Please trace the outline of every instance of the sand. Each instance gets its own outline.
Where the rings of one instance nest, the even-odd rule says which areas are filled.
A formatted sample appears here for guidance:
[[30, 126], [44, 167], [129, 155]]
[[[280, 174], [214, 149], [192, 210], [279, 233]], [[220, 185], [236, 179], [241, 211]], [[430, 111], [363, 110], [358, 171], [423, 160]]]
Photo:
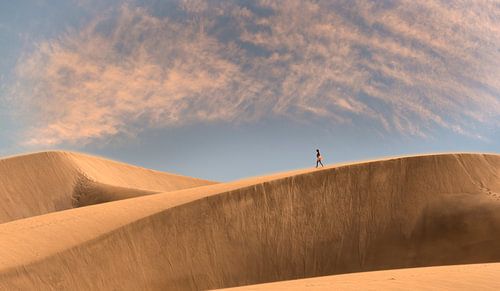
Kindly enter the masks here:
[[364, 290], [434, 290], [438, 291], [447, 290], [500, 290], [500, 263], [492, 263], [488, 264], [476, 264], [402, 269], [357, 273], [320, 277], [248, 286], [222, 289], [228, 291], [259, 291], [264, 290], [287, 291], [312, 290], [322, 291], [323, 290], [343, 290], [347, 291]]
[[[476, 263], [500, 262], [500, 156], [492, 154], [443, 154], [437, 155], [392, 158], [383, 160], [331, 166], [320, 169], [307, 169], [225, 183], [194, 187], [54, 212], [0, 224], [0, 289], [121, 290], [189, 290], [212, 289], [347, 273], [388, 269]], [[92, 170], [93, 158], [79, 164], [79, 169], [84, 168], [95, 183], [111, 185], [111, 189], [98, 185], [91, 189], [96, 197], [104, 193], [120, 193], [119, 187], [152, 191], [148, 184], [139, 185], [141, 178], [132, 184], [134, 174], [124, 169], [117, 172], [131, 179], [124, 184], [97, 166]]]
[[53, 151], [55, 152], [44, 152], [12, 157], [0, 160], [0, 196], [2, 203], [0, 203], [0, 223], [14, 220], [82, 206], [151, 194], [213, 184], [214, 182], [155, 171], [100, 158], [77, 153]]

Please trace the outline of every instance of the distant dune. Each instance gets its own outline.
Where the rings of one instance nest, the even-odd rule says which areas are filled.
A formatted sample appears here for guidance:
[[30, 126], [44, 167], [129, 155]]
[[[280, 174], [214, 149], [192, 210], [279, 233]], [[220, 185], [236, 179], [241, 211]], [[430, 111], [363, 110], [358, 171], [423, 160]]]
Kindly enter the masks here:
[[[212, 289], [364, 271], [458, 264], [500, 262], [500, 156], [492, 154], [444, 154], [397, 158], [304, 170], [174, 191], [138, 197], [61, 211], [36, 216], [0, 224], [0, 289], [121, 290], [189, 290]], [[94, 183], [88, 188], [79, 188], [80, 195], [119, 195], [128, 188], [154, 192], [160, 190], [160, 181], [148, 175], [146, 170], [120, 164], [119, 170], [98, 159], [86, 156], [74, 163]], [[38, 195], [46, 194], [49, 187], [31, 192], [31, 197], [36, 201]], [[58, 176], [63, 171], [52, 166], [45, 170]], [[29, 184], [38, 185], [40, 176], [31, 176]], [[55, 162], [45, 156], [40, 166]], [[54, 187], [67, 180], [53, 178]], [[2, 186], [12, 183], [2, 178]], [[68, 190], [72, 193], [74, 184], [69, 183]], [[22, 168], [30, 168], [32, 164], [26, 163]], [[57, 154], [65, 158], [73, 154]]]
[[53, 151], [55, 152], [45, 152], [13, 157], [0, 160], [0, 219], [0, 223], [22, 218], [93, 204], [123, 199], [155, 193], [170, 191], [212, 184], [213, 182], [150, 170], [104, 159], [76, 153]]

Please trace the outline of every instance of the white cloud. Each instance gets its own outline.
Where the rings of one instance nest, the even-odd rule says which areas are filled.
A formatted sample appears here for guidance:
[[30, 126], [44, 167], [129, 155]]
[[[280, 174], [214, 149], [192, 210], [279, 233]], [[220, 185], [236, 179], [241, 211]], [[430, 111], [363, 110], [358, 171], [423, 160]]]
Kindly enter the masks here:
[[181, 126], [193, 122], [251, 122], [271, 114], [300, 119], [312, 116], [338, 123], [350, 123], [368, 119], [380, 125], [381, 130], [424, 136], [434, 127], [446, 128], [459, 134], [472, 135], [471, 130], [479, 125], [499, 127], [500, 105], [500, 41], [499, 36], [500, 19], [496, 1], [383, 1], [260, 1], [248, 6], [238, 5], [231, 1], [215, 1], [209, 5], [204, 1], [178, 1], [177, 16], [155, 16], [150, 9], [129, 4], [122, 6], [113, 13], [100, 15], [81, 29], [39, 44], [38, 49], [20, 61], [17, 70], [17, 83], [11, 89], [15, 104], [32, 114], [32, 127], [27, 131], [25, 143], [33, 145], [53, 145], [63, 143], [83, 144], [121, 134], [133, 135], [145, 127]]

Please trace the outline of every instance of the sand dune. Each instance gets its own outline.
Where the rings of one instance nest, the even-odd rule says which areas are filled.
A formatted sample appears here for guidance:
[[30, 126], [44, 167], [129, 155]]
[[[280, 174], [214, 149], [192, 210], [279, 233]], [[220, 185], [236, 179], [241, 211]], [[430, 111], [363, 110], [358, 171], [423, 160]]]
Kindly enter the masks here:
[[[139, 197], [51, 213], [0, 224], [0, 289], [15, 289], [137, 290], [144, 289], [171, 290], [192, 290], [220, 288], [352, 272], [438, 265], [495, 262], [500, 262], [500, 156], [481, 154], [448, 154], [398, 158], [284, 173]], [[93, 172], [87, 169], [97, 182], [116, 187], [147, 189], [136, 185], [114, 183], [96, 178], [101, 172], [98, 166]], [[111, 189], [109, 193], [117, 193], [119, 189]]]
[[287, 291], [315, 290], [319, 291], [326, 290], [399, 290], [434, 290], [438, 291], [449, 290], [500, 290], [500, 263], [492, 263], [488, 264], [477, 264], [401, 269], [356, 273], [321, 277], [254, 285], [224, 289], [226, 291], [257, 291], [264, 290]]
[[0, 223], [80, 206], [117, 200], [143, 195], [189, 188], [214, 183], [209, 181], [154, 171], [117, 162], [81, 154], [66, 152], [43, 152], [21, 156], [17, 156], [0, 160], [0, 196], [2, 200], [0, 204]]

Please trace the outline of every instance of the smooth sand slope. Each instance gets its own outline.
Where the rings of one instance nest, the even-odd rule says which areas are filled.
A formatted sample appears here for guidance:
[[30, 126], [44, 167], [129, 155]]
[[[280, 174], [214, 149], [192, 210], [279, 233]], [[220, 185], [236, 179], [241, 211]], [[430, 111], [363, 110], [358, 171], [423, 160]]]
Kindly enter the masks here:
[[389, 159], [327, 168], [319, 170], [311, 169], [128, 199], [73, 209], [0, 224], [0, 289], [138, 290], [142, 289], [173, 290], [211, 289], [361, 271], [452, 264], [500, 262], [500, 155], [449, 154]]
[[0, 223], [66, 209], [150, 194], [213, 184], [213, 182], [155, 171], [82, 154], [66, 152], [43, 152], [21, 156], [17, 156], [0, 160]]
[[449, 290], [500, 290], [500, 263], [492, 263], [488, 264], [477, 264], [401, 269], [356, 273], [312, 278], [239, 287], [224, 289], [226, 291], [259, 291], [263, 290], [286, 291], [290, 291], [313, 290], [317, 291], [330, 290], [348, 291], [363, 290], [434, 290], [438, 291]]

